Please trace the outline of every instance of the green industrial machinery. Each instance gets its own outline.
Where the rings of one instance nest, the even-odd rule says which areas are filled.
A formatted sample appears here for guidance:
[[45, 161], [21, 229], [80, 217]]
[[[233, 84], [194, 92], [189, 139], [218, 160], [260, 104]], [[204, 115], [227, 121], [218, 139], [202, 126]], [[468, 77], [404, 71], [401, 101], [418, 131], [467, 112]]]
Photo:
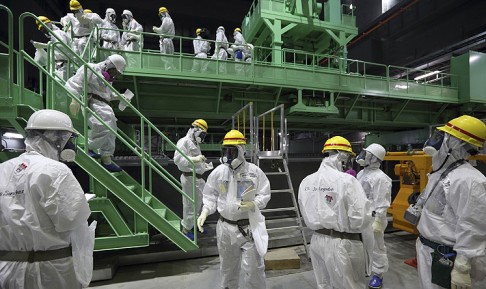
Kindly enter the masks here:
[[[182, 191], [180, 183], [160, 161], [161, 154], [175, 151], [175, 131], [186, 128], [196, 118], [204, 118], [210, 126], [210, 142], [202, 150], [218, 150], [222, 134], [232, 127], [241, 127], [233, 116], [251, 103], [252, 115], [261, 116], [278, 107], [285, 113], [285, 118], [275, 119], [275, 127], [285, 119], [285, 130], [274, 130], [274, 123], [261, 126], [260, 141], [254, 129], [243, 129], [251, 144], [262, 147], [249, 147], [253, 162], [260, 156], [270, 155], [277, 158], [285, 170], [272, 172], [287, 177], [291, 186], [287, 167], [288, 147], [284, 156], [272, 154], [279, 149], [272, 147], [265, 148], [264, 142], [289, 131], [387, 131], [419, 129], [452, 118], [451, 114], [472, 113], [486, 103], [486, 97], [478, 94], [477, 73], [485, 73], [475, 63], [484, 63], [486, 56], [480, 53], [471, 53], [452, 61], [452, 74], [440, 73], [428, 76], [431, 72], [348, 59], [346, 45], [357, 33], [353, 6], [341, 5], [340, 0], [330, 0], [322, 4], [309, 0], [258, 0], [252, 4], [242, 23], [243, 34], [252, 45], [250, 61], [198, 59], [185, 47], [192, 47], [193, 38], [177, 36], [173, 39], [176, 53], [168, 55], [148, 48], [133, 52], [104, 49], [98, 46], [88, 47], [84, 53], [93, 57], [94, 62], [103, 60], [114, 52], [126, 57], [127, 65], [124, 75], [115, 84], [114, 91], [123, 91], [128, 87], [136, 96], [124, 111], [114, 110], [120, 123], [116, 133], [118, 150], [137, 159], [140, 170], [135, 178], [126, 173], [110, 174], [95, 160], [86, 155], [87, 148], [81, 140], [76, 164], [89, 175], [89, 188], [96, 196], [90, 203], [94, 218], [100, 220], [101, 229], [97, 230], [96, 251], [147, 246], [154, 229], [185, 251], [197, 248], [197, 233], [194, 243], [180, 232], [180, 217], [154, 195], [155, 179], [162, 181], [176, 197], [195, 198]], [[67, 105], [73, 98], [81, 103], [83, 113], [72, 119], [83, 141], [89, 131], [86, 117], [90, 111], [85, 97], [75, 96], [64, 89], [64, 80], [56, 76], [52, 64], [45, 67], [39, 66], [24, 49], [24, 29], [30, 29], [35, 15], [26, 12], [19, 17], [19, 51], [13, 49], [13, 16], [7, 7], [0, 5], [0, 13], [8, 13], [8, 43], [0, 42], [0, 71], [0, 128], [13, 128], [22, 134], [27, 117], [37, 109], [50, 108], [68, 112]], [[72, 71], [81, 67], [86, 72], [91, 69], [81, 57], [69, 54], [68, 65]], [[38, 88], [36, 92], [26, 87], [25, 72], [33, 70], [38, 74]], [[160, 35], [143, 31], [141, 39], [158, 41]], [[194, 61], [204, 61], [208, 68], [203, 71], [194, 71]], [[243, 113], [241, 122], [249, 128], [256, 123]], [[48, 45], [49, 58], [58, 45], [68, 49], [62, 42]], [[1, 152], [0, 160], [8, 159], [15, 154]], [[102, 29], [95, 29], [89, 37], [97, 37]], [[285, 136], [280, 142], [288, 146], [288, 140]], [[468, 61], [474, 57], [478, 62]]]

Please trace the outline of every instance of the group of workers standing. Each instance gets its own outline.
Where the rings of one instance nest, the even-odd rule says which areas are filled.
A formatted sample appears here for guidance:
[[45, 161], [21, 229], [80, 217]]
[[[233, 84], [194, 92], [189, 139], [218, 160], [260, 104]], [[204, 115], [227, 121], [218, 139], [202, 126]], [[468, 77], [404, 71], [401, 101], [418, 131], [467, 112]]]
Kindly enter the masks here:
[[[0, 288], [79, 288], [88, 286], [91, 275], [95, 223], [88, 227], [89, 208], [81, 187], [69, 168], [59, 161], [73, 161], [76, 154], [76, 138], [71, 120], [66, 114], [53, 110], [42, 110], [34, 113], [27, 122], [26, 153], [0, 164], [0, 236]], [[372, 276], [367, 288], [382, 288], [384, 275], [389, 268], [384, 239], [384, 232], [387, 225], [386, 210], [390, 205], [391, 179], [379, 169], [387, 151], [380, 145], [375, 143], [365, 148], [356, 158], [356, 162], [364, 168], [355, 176], [347, 172], [355, 155], [348, 140], [339, 135], [326, 140], [323, 149], [324, 157], [317, 172], [305, 177], [300, 184], [298, 196], [300, 209], [307, 227], [314, 231], [310, 246], [310, 254], [318, 289], [343, 289], [366, 288], [366, 276]], [[486, 139], [486, 125], [477, 118], [463, 115], [438, 128], [435, 134], [424, 144], [424, 152], [432, 156], [432, 171], [429, 175], [429, 181], [414, 207], [419, 213], [417, 248], [418, 274], [423, 289], [470, 289], [486, 275], [485, 251], [486, 247], [486, 177], [466, 160], [480, 151]], [[230, 130], [223, 139], [220, 165], [213, 170], [213, 164], [207, 162], [199, 147], [208, 133], [208, 123], [201, 118], [193, 122], [186, 135], [178, 141], [174, 162], [181, 171], [182, 188], [187, 195], [192, 195], [192, 181], [196, 184], [197, 227], [202, 234], [206, 218], [217, 211], [220, 215], [216, 230], [218, 250], [220, 256], [221, 288], [238, 289], [240, 272], [243, 268], [246, 287], [254, 289], [266, 288], [264, 258], [268, 244], [264, 218], [259, 210], [265, 208], [271, 197], [269, 180], [261, 169], [245, 159], [246, 138], [237, 130]], [[189, 232], [193, 229], [194, 219], [192, 202], [184, 201], [183, 210], [182, 230], [188, 238], [194, 238]], [[202, 173], [212, 170], [205, 183]]]
[[[67, 45], [71, 47], [73, 51], [87, 61], [91, 59], [90, 51], [87, 46], [94, 47], [97, 40], [102, 48], [127, 51], [139, 51], [143, 48], [142, 25], [136, 21], [131, 10], [122, 10], [122, 19], [123, 31], [121, 35], [116, 23], [116, 11], [112, 8], [107, 8], [104, 20], [98, 14], [83, 8], [78, 0], [70, 0], [70, 13], [60, 19], [63, 30], [52, 24], [50, 19], [44, 16], [39, 16], [39, 20], [45, 24]], [[253, 46], [245, 41], [240, 28], [235, 28], [233, 33], [234, 43], [230, 45], [226, 36], [224, 26], [219, 26], [216, 31], [215, 48], [211, 59], [222, 60], [228, 60], [228, 54], [232, 56], [236, 62], [251, 62]], [[159, 35], [160, 54], [170, 55], [174, 53], [173, 39], [175, 35], [175, 25], [166, 7], [159, 7], [158, 12], [162, 25], [152, 27], [153, 32]], [[196, 39], [193, 40], [194, 54], [196, 58], [208, 58], [212, 46], [208, 40], [209, 32], [208, 28], [196, 28]], [[47, 45], [43, 43], [33, 42], [34, 46], [37, 50], [37, 59], [40, 63], [46, 61], [45, 49]], [[208, 62], [195, 59], [191, 72], [203, 72], [207, 70]], [[54, 44], [58, 39], [46, 31], [38, 21], [38, 27]], [[55, 52], [57, 63], [66, 62], [67, 58], [66, 53]], [[163, 58], [164, 69], [169, 70], [174, 68], [171, 58]], [[92, 38], [88, 37], [97, 25], [101, 32]], [[226, 66], [220, 62], [218, 69], [220, 73], [226, 73]], [[240, 65], [235, 68], [237, 73], [243, 71], [243, 67]]]

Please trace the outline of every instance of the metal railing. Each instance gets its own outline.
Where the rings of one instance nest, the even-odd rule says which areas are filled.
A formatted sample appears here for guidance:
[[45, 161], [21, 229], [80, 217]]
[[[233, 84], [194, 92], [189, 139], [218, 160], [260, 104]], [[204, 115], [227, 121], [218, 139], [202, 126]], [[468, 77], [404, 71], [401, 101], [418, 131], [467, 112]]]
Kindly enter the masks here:
[[[255, 137], [254, 124], [254, 115], [253, 102], [250, 102], [232, 115], [232, 128], [241, 132], [245, 137], [248, 135], [246, 149], [248, 155], [254, 164], [256, 160], [256, 156], [254, 142]], [[246, 132], [248, 128], [248, 133]]]
[[284, 151], [286, 134], [285, 109], [284, 104], [281, 104], [255, 117], [255, 142], [256, 154], [260, 155], [261, 153], [273, 155], [275, 154], [283, 156]]
[[[79, 56], [77, 55], [64, 43], [41, 21], [39, 21], [46, 30], [57, 39], [56, 45], [63, 47], [62, 51], [69, 51], [73, 54], [64, 54], [74, 63], [81, 63], [84, 70], [83, 93], [79, 96], [66, 89], [64, 91], [68, 97], [68, 100], [74, 100], [81, 104], [82, 117], [81, 126], [79, 122], [74, 122], [78, 129], [87, 140], [88, 133], [88, 115], [93, 116], [108, 129], [134, 154], [140, 158], [141, 162], [141, 185], [143, 189], [142, 195], [142, 199], [152, 195], [152, 185], [153, 181], [152, 176], [154, 172], [163, 179], [179, 193], [194, 203], [196, 198], [195, 193], [195, 182], [193, 181], [193, 193], [190, 197], [186, 192], [182, 191], [180, 182], [156, 161], [152, 157], [152, 148], [151, 144], [152, 134], [158, 135], [165, 141], [166, 145], [170, 146], [177, 151], [187, 160], [192, 163], [193, 173], [193, 180], [195, 180], [195, 166], [188, 157], [149, 120], [143, 115], [129, 102], [108, 82]], [[119, 129], [115, 130], [108, 125], [89, 107], [88, 98], [88, 72], [96, 77], [107, 87], [114, 92], [118, 99], [124, 102], [126, 106], [132, 110], [135, 116], [139, 118], [139, 123], [141, 130], [141, 136], [139, 144]], [[19, 76], [20, 95], [22, 95], [24, 86], [23, 69], [25, 60], [39, 69], [40, 73], [44, 75], [51, 82], [52, 87], [57, 86], [62, 86], [64, 85], [49, 71], [37, 64], [32, 57], [25, 52], [24, 47], [24, 25], [25, 19], [30, 18], [34, 20], [39, 20], [34, 14], [27, 12], [20, 15], [19, 22]], [[49, 93], [46, 97], [48, 106], [54, 102], [55, 94]], [[145, 149], [145, 136], [146, 132], [148, 136], [148, 153]], [[194, 227], [194, 242], [197, 242], [196, 225]], [[84, 151], [88, 152], [87, 142], [85, 139]], [[148, 188], [147, 185], [146, 166], [148, 169]], [[196, 207], [194, 205], [194, 214], [197, 214]]]

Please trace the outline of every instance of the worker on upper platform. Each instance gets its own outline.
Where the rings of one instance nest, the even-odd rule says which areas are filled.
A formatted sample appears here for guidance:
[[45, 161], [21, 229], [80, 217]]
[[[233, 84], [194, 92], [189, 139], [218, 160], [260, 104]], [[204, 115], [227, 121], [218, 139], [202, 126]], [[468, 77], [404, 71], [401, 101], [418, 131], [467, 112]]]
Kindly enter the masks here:
[[107, 8], [106, 10], [105, 17], [101, 26], [101, 28], [105, 28], [100, 30], [100, 40], [102, 40], [102, 47], [108, 49], [119, 49], [119, 44], [121, 40], [120, 35], [119, 29], [116, 24], [116, 18], [117, 16], [115, 10], [112, 8]]
[[371, 230], [372, 215], [370, 202], [367, 198], [358, 180], [349, 174], [343, 172], [354, 155], [350, 142], [341, 136], [335, 136], [326, 141], [323, 148], [324, 158], [317, 172], [306, 177], [300, 184], [298, 198], [301, 211], [307, 227], [314, 231], [310, 246], [310, 254], [318, 288], [323, 289], [333, 288], [338, 289], [365, 289], [365, 273], [370, 274], [370, 257], [366, 249], [373, 245], [373, 240]]
[[[174, 54], [174, 46], [172, 40], [175, 34], [175, 27], [172, 18], [170, 17], [168, 9], [165, 7], [160, 7], [158, 11], [158, 15], [162, 22], [160, 27], [153, 26], [153, 31], [158, 34], [160, 34], [159, 47], [160, 45], [160, 52], [163, 54]], [[174, 68], [172, 64], [172, 59], [165, 57], [163, 59], [164, 65], [166, 70]]]
[[[228, 42], [227, 38], [225, 34], [225, 29], [222, 25], [217, 28], [216, 34], [215, 49], [212, 59], [220, 60], [225, 61], [228, 59]], [[226, 73], [226, 63], [222, 62], [223, 63], [219, 63], [219, 73]]]
[[141, 32], [143, 32], [143, 27], [135, 20], [131, 11], [129, 10], [124, 10], [121, 15], [122, 19], [123, 30], [125, 30], [122, 35], [120, 44], [120, 48], [126, 51], [140, 51], [142, 47], [141, 42]]
[[98, 14], [94, 13], [85, 13], [83, 8], [79, 1], [75, 0], [70, 0], [70, 9], [71, 13], [68, 13], [65, 17], [61, 18], [61, 22], [64, 27], [70, 26], [72, 30], [75, 40], [74, 38], [73, 46], [75, 53], [83, 57], [86, 61], [90, 60], [91, 54], [90, 56], [91, 51], [86, 50], [86, 46], [90, 45], [89, 49], [93, 50], [96, 37], [94, 34], [88, 44], [88, 40], [91, 32], [95, 30], [95, 25], [101, 26], [103, 22], [101, 18]]
[[[126, 65], [125, 59], [121, 55], [114, 54], [109, 56], [106, 60], [96, 64], [88, 64], [96, 73], [87, 68], [87, 75], [84, 74], [85, 66], [80, 67], [74, 76], [67, 81], [65, 87], [82, 100], [83, 97], [88, 97], [88, 101], [89, 107], [104, 123], [98, 120], [95, 116], [90, 113], [88, 117], [88, 124], [91, 129], [88, 136], [88, 141], [89, 155], [95, 158], [101, 158], [102, 165], [110, 172], [118, 172], [122, 170], [121, 168], [112, 162], [111, 158], [115, 151], [115, 147], [116, 135], [109, 128], [116, 132], [117, 130], [116, 118], [110, 102], [114, 100], [119, 100], [117, 95], [107, 86], [97, 74], [102, 75], [106, 81], [112, 83], [116, 76], [123, 73]], [[70, 110], [73, 115], [77, 115], [80, 108], [80, 103], [73, 98], [70, 106]], [[88, 91], [84, 91], [86, 80]]]
[[357, 178], [363, 188], [368, 199], [371, 203], [371, 207], [374, 218], [372, 226], [374, 234], [374, 239], [372, 271], [372, 276], [369, 284], [369, 288], [374, 289], [378, 289], [382, 288], [383, 278], [383, 274], [387, 272], [389, 267], [386, 249], [384, 239], [384, 232], [387, 226], [387, 210], [390, 206], [391, 202], [391, 192], [392, 184], [391, 180], [380, 168], [382, 162], [386, 154], [385, 148], [379, 144], [373, 143], [361, 151], [355, 161], [364, 168], [358, 173]]
[[[50, 19], [44, 16], [39, 16], [36, 22], [38, 30], [42, 32], [48, 39], [49, 37], [49, 42], [43, 43], [31, 41], [33, 45], [36, 49], [35, 60], [43, 66], [47, 66], [47, 60], [48, 56], [45, 50], [49, 44], [54, 44], [60, 41], [65, 44], [71, 49], [71, 40], [70, 35], [66, 32], [60, 29], [52, 23]], [[54, 52], [55, 72], [58, 77], [63, 80], [67, 80], [67, 60], [69, 55], [72, 54], [69, 49], [64, 48], [61, 44], [51, 46], [54, 48]], [[46, 24], [44, 25], [52, 31], [52, 35], [48, 31], [41, 23]]]
[[216, 230], [218, 250], [221, 262], [220, 267], [222, 279], [220, 288], [239, 288], [240, 267], [243, 267], [245, 288], [254, 289], [266, 288], [264, 257], [268, 244], [268, 236], [265, 226], [265, 219], [259, 210], [265, 208], [271, 196], [269, 180], [261, 169], [255, 165], [245, 160], [245, 150], [246, 140], [243, 134], [236, 130], [232, 130], [224, 136], [221, 161], [223, 165], [218, 166], [209, 176], [203, 192], [203, 209], [197, 221], [198, 227], [201, 232], [208, 215], [212, 214], [217, 210], [220, 215]]
[[66, 114], [55, 110], [40, 110], [33, 113], [27, 122], [25, 143], [26, 152], [17, 157], [0, 163], [0, 288], [9, 289], [29, 288], [48, 289], [85, 288], [90, 284], [93, 266], [94, 231], [97, 223], [88, 226], [88, 218], [91, 212], [81, 187], [69, 167], [59, 161], [73, 162], [76, 155], [76, 137], [71, 120]]
[[[206, 158], [201, 151], [200, 145], [204, 140], [208, 131], [208, 126], [205, 120], [197, 118], [187, 132], [186, 136], [180, 139], [177, 143], [177, 148], [188, 157], [186, 159], [177, 149], [174, 155], [174, 162], [182, 173], [180, 178], [183, 191], [192, 198], [192, 196], [195, 196], [194, 204], [187, 198], [183, 196], [183, 217], [181, 223], [183, 233], [194, 241], [194, 235], [193, 231], [195, 218], [194, 213], [194, 205], [195, 203], [197, 213], [200, 212], [202, 205], [202, 192], [205, 185], [205, 181], [202, 176], [207, 171], [213, 169], [213, 164], [205, 162]], [[193, 182], [195, 182], [195, 192], [193, 195]], [[195, 176], [193, 179], [193, 171]]]
[[478, 153], [486, 140], [486, 125], [480, 120], [472, 116], [464, 115], [449, 121], [446, 125], [438, 127], [432, 137], [428, 139], [424, 146], [424, 152], [432, 157], [432, 171], [429, 175], [427, 185], [417, 202], [416, 206], [422, 209], [417, 228], [420, 234], [417, 240], [417, 254], [419, 278], [422, 288], [432, 289], [447, 288], [461, 289], [478, 288], [475, 284], [486, 275], [486, 177], [466, 160], [470, 157]]
[[[194, 52], [195, 58], [207, 58], [209, 52], [211, 48], [211, 44], [207, 40], [209, 33], [208, 29], [204, 28], [196, 28], [196, 37], [193, 41]], [[205, 72], [209, 63], [207, 60], [194, 59], [193, 66], [191, 70], [193, 72]]]

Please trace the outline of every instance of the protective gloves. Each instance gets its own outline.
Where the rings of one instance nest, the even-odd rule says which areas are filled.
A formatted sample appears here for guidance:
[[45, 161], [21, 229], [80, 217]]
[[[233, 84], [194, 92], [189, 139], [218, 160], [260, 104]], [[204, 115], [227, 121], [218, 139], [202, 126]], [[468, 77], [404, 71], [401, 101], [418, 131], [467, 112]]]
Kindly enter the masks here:
[[197, 225], [200, 232], [203, 233], [204, 231], [204, 229], [202, 228], [205, 222], [208, 215], [208, 213], [207, 209], [204, 208], [201, 213], [197, 220]]
[[468, 289], [472, 288], [472, 283], [470, 274], [471, 266], [470, 262], [467, 258], [460, 255], [457, 255], [454, 263], [454, 267], [451, 273], [451, 289]]
[[378, 217], [375, 217], [375, 219], [372, 225], [373, 230], [375, 233], [384, 232], [384, 231], [386, 228], [386, 224], [382, 222], [382, 219]]
[[80, 103], [73, 99], [69, 107], [71, 114], [75, 116], [77, 115], [80, 109]]
[[32, 40], [29, 42], [31, 42], [34, 47], [34, 48], [39, 49], [43, 49], [47, 48], [47, 43], [45, 43], [37, 42]]
[[254, 202], [250, 201], [243, 201], [238, 205], [240, 210], [243, 212], [253, 211], [255, 207], [255, 206]]
[[194, 163], [205, 162], [206, 158], [204, 155], [200, 155], [193, 157], [189, 157], [190, 160]]

